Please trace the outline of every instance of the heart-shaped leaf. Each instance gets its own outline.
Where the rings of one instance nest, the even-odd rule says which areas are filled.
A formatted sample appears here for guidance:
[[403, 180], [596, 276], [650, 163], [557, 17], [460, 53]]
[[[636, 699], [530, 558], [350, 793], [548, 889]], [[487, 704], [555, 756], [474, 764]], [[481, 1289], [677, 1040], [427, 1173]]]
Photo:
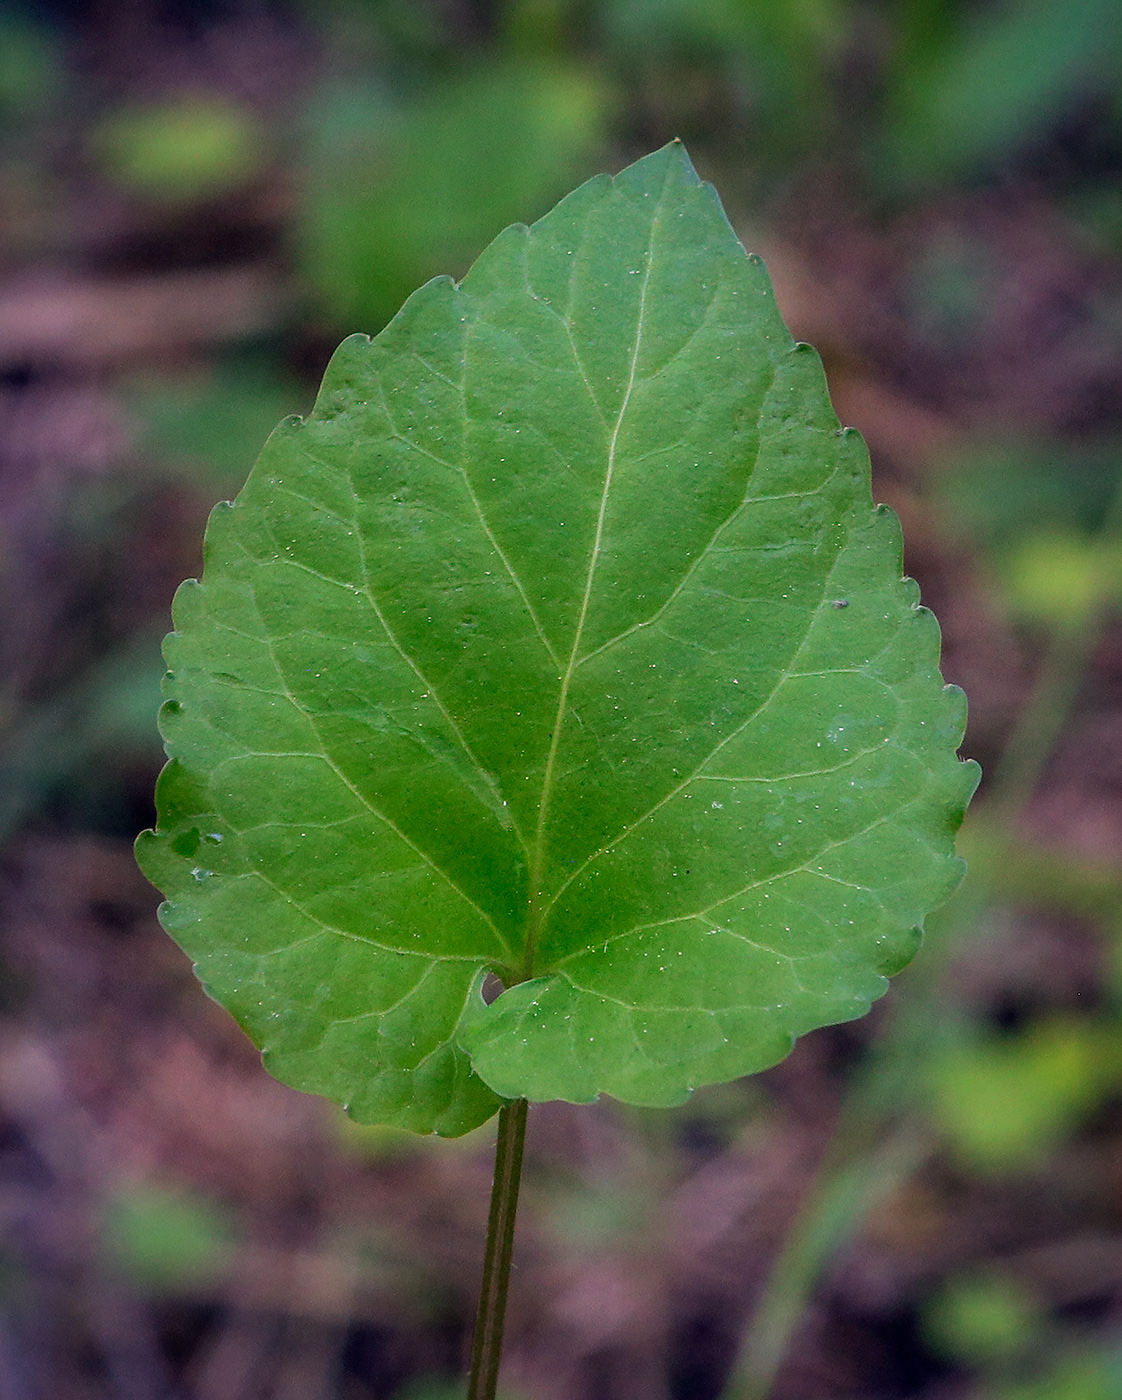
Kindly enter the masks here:
[[[235, 503], [218, 506], [208, 528], [204, 577], [178, 593], [163, 728], [172, 759], [158, 787], [159, 825], [138, 847], [145, 871], [169, 894], [163, 920], [284, 1081], [344, 1102], [356, 1117], [455, 1135], [489, 1117], [502, 1096], [674, 1104], [695, 1087], [769, 1066], [808, 1028], [860, 1015], [914, 950], [922, 917], [960, 878], [951, 842], [978, 773], [955, 758], [965, 704], [938, 676], [938, 627], [901, 574], [898, 522], [870, 499], [867, 454], [858, 435], [838, 429], [816, 353], [792, 341], [777, 312], [763, 264], [747, 254], [677, 143], [608, 178], [588, 182], [533, 227], [506, 229], [459, 284], [440, 278], [420, 289], [379, 337], [350, 337], [333, 358], [313, 414], [280, 425]], [[487, 969], [508, 987], [488, 1006], [480, 990]]]

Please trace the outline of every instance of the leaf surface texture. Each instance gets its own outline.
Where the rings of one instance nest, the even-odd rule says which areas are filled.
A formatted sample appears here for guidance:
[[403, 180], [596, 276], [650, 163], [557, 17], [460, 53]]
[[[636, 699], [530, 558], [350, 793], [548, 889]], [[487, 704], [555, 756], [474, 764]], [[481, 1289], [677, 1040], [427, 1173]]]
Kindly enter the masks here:
[[[159, 827], [140, 841], [141, 865], [170, 898], [162, 916], [215, 996], [239, 1017], [280, 1079], [342, 1101], [356, 1117], [455, 1135], [486, 1119], [504, 1096], [674, 1104], [696, 1087], [774, 1064], [806, 1029], [860, 1015], [914, 951], [923, 917], [961, 877], [951, 842], [978, 773], [956, 759], [965, 703], [938, 675], [938, 627], [902, 574], [896, 517], [871, 503], [865, 445], [834, 418], [818, 357], [783, 327], [762, 262], [747, 255], [677, 143], [577, 190], [534, 226], [501, 233], [459, 285], [440, 278], [420, 289], [376, 340], [351, 336], [334, 356], [312, 415], [277, 428], [238, 499], [211, 516], [203, 578], [178, 593], [163, 728], [171, 759], [158, 788]], [[488, 1006], [479, 989], [488, 969], [508, 988]]]

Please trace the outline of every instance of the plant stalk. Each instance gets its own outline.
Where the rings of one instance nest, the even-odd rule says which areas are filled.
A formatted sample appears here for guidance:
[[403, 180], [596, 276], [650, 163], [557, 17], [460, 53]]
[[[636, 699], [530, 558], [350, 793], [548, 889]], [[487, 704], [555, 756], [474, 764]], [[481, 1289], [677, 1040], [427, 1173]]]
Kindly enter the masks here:
[[499, 1114], [494, 1175], [481, 1289], [473, 1344], [467, 1400], [495, 1400], [502, 1351], [503, 1331], [511, 1268], [512, 1251], [525, 1138], [528, 1106], [527, 1099], [517, 1099], [505, 1104]]

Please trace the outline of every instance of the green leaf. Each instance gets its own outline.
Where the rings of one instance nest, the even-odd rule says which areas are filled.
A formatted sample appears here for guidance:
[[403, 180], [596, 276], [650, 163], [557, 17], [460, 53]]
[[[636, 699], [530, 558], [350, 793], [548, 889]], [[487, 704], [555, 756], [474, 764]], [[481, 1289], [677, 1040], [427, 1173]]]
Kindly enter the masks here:
[[[342, 1101], [358, 1119], [460, 1134], [493, 1113], [500, 1095], [589, 1101], [602, 1092], [649, 1106], [681, 1102], [692, 1088], [772, 1065], [806, 1029], [859, 1015], [915, 950], [921, 918], [961, 877], [951, 844], [978, 771], [954, 758], [965, 715], [962, 695], [939, 680], [937, 625], [901, 573], [896, 517], [871, 503], [865, 446], [832, 415], [819, 358], [782, 326], [762, 262], [747, 255], [676, 142], [611, 178], [589, 181], [533, 227], [506, 229], [459, 284], [440, 278], [420, 289], [378, 338], [350, 337], [334, 356], [312, 415], [280, 425], [235, 504], [216, 507], [208, 530], [203, 583], [187, 582], [177, 596], [163, 728], [172, 760], [158, 786], [159, 828], [138, 845], [143, 869], [169, 894], [163, 920], [284, 1080]], [[480, 993], [488, 969], [508, 987], [488, 1006]]]

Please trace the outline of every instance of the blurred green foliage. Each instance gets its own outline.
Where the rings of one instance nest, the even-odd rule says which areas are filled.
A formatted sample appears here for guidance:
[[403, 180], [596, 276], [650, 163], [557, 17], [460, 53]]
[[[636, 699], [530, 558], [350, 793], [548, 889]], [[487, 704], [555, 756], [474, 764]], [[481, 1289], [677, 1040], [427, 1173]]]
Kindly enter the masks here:
[[36, 113], [55, 93], [60, 76], [60, 67], [55, 36], [47, 27], [32, 20], [30, 16], [0, 8], [0, 131]]
[[1116, 1400], [1122, 1392], [1122, 1358], [1115, 1351], [1076, 1347], [1043, 1368], [1043, 1373], [1026, 1380], [995, 1384], [990, 1392], [994, 1400]]
[[137, 447], [143, 452], [182, 471], [214, 492], [237, 492], [268, 436], [284, 417], [310, 408], [310, 391], [279, 370], [268, 355], [245, 353], [220, 359], [206, 375], [149, 377], [135, 381], [126, 391], [126, 404], [137, 427]]
[[1117, 91], [1122, 45], [1122, 4], [1117, 0], [1007, 0], [987, 6], [970, 7], [927, 1], [902, 7], [912, 12], [911, 44], [904, 48], [891, 78], [885, 139], [893, 177], [904, 184], [973, 175], [1003, 164], [1023, 145], [1077, 108]]
[[1115, 496], [1122, 463], [1122, 443], [1111, 437], [1101, 440], [1054, 441], [1019, 438], [1011, 434], [1002, 439], [976, 439], [941, 463], [935, 482], [942, 527], [949, 534], [975, 546], [984, 559], [993, 549], [1003, 554], [1032, 534], [1049, 529], [1074, 532], [1086, 538], [1104, 527]]
[[1042, 1319], [1041, 1307], [1019, 1281], [1008, 1275], [990, 1272], [964, 1275], [948, 1280], [929, 1303], [925, 1313], [925, 1329], [929, 1339], [941, 1353], [973, 1365], [1007, 1361], [1026, 1349], [1036, 1335]]
[[947, 1049], [931, 1068], [935, 1120], [961, 1159], [973, 1170], [986, 1173], [1033, 1171], [1044, 1165], [1061, 1142], [1092, 1111], [1122, 1087], [1122, 1024], [1050, 1017], [1021, 1031], [1004, 1035], [974, 1034]]
[[136, 194], [155, 201], [188, 202], [210, 197], [245, 183], [258, 171], [263, 159], [263, 139], [256, 116], [250, 109], [222, 97], [200, 95], [142, 106], [129, 106], [109, 113], [91, 132], [91, 147], [108, 177]]
[[1034, 531], [1021, 539], [1003, 562], [1002, 579], [1012, 612], [1049, 628], [1083, 627], [1105, 600], [1122, 595], [1122, 560], [1115, 540], [1088, 540], [1073, 532], [1052, 527]]
[[334, 324], [375, 331], [384, 324], [413, 289], [439, 272], [461, 274], [496, 230], [512, 222], [537, 218], [578, 175], [588, 173], [602, 137], [607, 94], [593, 70], [571, 62], [541, 63], [516, 59], [483, 63], [429, 84], [407, 100], [374, 84], [338, 83], [322, 93], [311, 113], [306, 185], [299, 251], [304, 274]]
[[115, 1266], [144, 1291], [161, 1292], [194, 1286], [214, 1278], [228, 1263], [235, 1236], [228, 1215], [219, 1205], [190, 1193], [140, 1184], [122, 1186], [107, 1212], [104, 1238], [106, 1253]]
[[948, 462], [938, 481], [937, 498], [948, 532], [974, 547], [975, 555], [1011, 615], [1045, 630], [1074, 631], [1092, 624], [1098, 611], [1122, 601], [1122, 551], [1118, 535], [1122, 445], [1112, 440], [1096, 444], [1002, 443], [979, 444]]
[[1056, 1325], [1038, 1299], [1015, 1278], [1007, 1274], [993, 1271], [960, 1275], [946, 1282], [929, 1302], [924, 1313], [924, 1328], [929, 1343], [944, 1357], [976, 1369], [982, 1377], [979, 1400], [1115, 1400], [1122, 1391], [1122, 1356], [1113, 1347], [1089, 1344], [1072, 1329]]

